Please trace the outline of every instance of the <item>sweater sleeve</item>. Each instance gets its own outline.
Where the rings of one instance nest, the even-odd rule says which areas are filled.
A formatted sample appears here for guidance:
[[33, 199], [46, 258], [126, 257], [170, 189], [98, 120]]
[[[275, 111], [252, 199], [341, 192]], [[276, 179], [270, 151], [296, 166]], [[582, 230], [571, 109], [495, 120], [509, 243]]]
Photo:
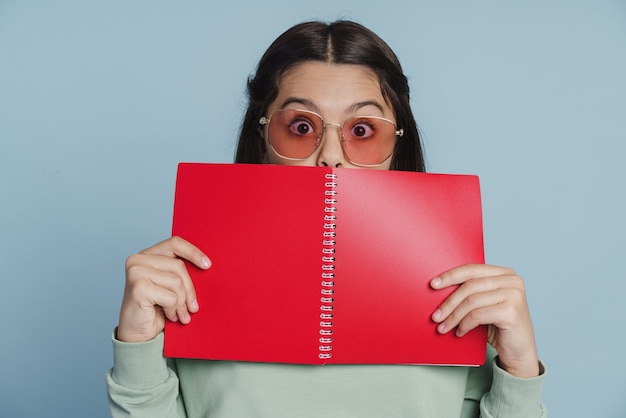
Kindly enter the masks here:
[[486, 362], [482, 367], [470, 368], [465, 393], [461, 418], [474, 418], [478, 417], [485, 418], [547, 418], [547, 412], [541, 401], [543, 382], [546, 374], [544, 365], [540, 362], [540, 375], [534, 378], [524, 379], [513, 376], [498, 366], [497, 351], [488, 344]]
[[498, 366], [497, 358], [493, 360], [493, 378], [491, 389], [483, 397], [480, 402], [480, 417], [485, 418], [543, 418], [547, 417], [547, 411], [541, 400], [543, 385], [546, 374], [545, 366], [540, 362], [540, 372], [539, 376], [531, 378], [518, 378], [508, 373], [503, 369]]
[[113, 348], [114, 360], [113, 367], [106, 375], [106, 382], [109, 398], [110, 411], [113, 418], [123, 417], [180, 418], [185, 418], [184, 409], [178, 395], [179, 391], [178, 379], [175, 372], [168, 367], [166, 359], [162, 356], [163, 348], [163, 332], [152, 340], [144, 343], [125, 343], [113, 338]]

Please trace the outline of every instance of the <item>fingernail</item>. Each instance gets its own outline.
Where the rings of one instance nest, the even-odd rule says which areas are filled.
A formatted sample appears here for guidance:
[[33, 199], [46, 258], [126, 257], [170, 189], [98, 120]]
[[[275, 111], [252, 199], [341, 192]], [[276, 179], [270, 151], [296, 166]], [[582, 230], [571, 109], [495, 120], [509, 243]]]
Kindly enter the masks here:
[[446, 332], [446, 327], [445, 323], [441, 323], [437, 328], [437, 331], [442, 334], [445, 334]]
[[432, 318], [435, 322], [440, 322], [441, 317], [442, 313], [440, 309], [438, 309], [433, 313]]
[[442, 279], [440, 277], [436, 277], [431, 280], [431, 286], [435, 288], [439, 286], [442, 282]]
[[196, 312], [199, 308], [199, 306], [197, 300], [193, 300], [190, 305], [190, 309], [194, 312]]
[[209, 268], [211, 266], [211, 262], [208, 257], [204, 256], [201, 261], [202, 266], [205, 268]]

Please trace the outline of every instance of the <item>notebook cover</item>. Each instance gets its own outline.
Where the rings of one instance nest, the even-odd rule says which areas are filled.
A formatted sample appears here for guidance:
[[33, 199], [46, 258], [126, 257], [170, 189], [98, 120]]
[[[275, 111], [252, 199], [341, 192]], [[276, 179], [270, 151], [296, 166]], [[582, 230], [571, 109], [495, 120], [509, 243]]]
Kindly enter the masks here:
[[[165, 355], [171, 357], [307, 364], [432, 364], [480, 365], [485, 361], [486, 327], [481, 327], [460, 338], [452, 334], [439, 335], [430, 317], [436, 308], [454, 289], [435, 291], [428, 286], [431, 277], [463, 263], [484, 263], [479, 183], [477, 176], [433, 174], [408, 172], [262, 165], [181, 163], [178, 170], [172, 233], [193, 242], [210, 257], [214, 264], [204, 272], [188, 264], [201, 309], [187, 326], [167, 321], [165, 332]], [[326, 210], [329, 206], [336, 209], [333, 279], [322, 279], [322, 246]], [[321, 311], [322, 297], [332, 297], [332, 319], [320, 318]], [[321, 281], [332, 281], [332, 295], [323, 295]], [[328, 202], [327, 190], [336, 190], [336, 203]], [[328, 174], [336, 175], [333, 188], [329, 186]]]

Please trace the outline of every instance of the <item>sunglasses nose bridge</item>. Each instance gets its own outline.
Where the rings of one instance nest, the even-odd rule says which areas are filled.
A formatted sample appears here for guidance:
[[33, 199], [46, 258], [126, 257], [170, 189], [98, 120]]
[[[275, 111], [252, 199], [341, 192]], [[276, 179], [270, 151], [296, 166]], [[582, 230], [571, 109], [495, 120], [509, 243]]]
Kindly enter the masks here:
[[327, 127], [333, 127], [337, 128], [338, 137], [340, 141], [340, 143], [343, 138], [343, 125], [334, 123], [324, 123], [323, 126], [323, 136], [326, 137], [327, 131]]

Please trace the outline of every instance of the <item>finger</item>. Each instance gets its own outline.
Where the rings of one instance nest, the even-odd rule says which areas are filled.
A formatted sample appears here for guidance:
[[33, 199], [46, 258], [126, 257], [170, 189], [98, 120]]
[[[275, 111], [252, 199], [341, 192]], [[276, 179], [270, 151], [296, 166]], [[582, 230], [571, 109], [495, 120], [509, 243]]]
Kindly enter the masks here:
[[[190, 320], [189, 312], [195, 312], [198, 308], [194, 289], [189, 276], [181, 260], [168, 259], [167, 265], [172, 271], [156, 268], [150, 265], [142, 264], [135, 264], [130, 266], [127, 270], [127, 274], [129, 285], [133, 288], [134, 298], [144, 305], [158, 305], [162, 307], [169, 320], [179, 320], [184, 323], [188, 323]], [[158, 303], [149, 297], [154, 291], [152, 286], [163, 289], [175, 296], [173, 300], [165, 299], [164, 304]], [[175, 267], [174, 264], [179, 264], [181, 267]]]
[[198, 248], [189, 242], [182, 238], [177, 236], [174, 236], [140, 252], [144, 254], [160, 255], [170, 257], [177, 257], [189, 261], [197, 267], [203, 269], [208, 269], [211, 265], [210, 259]]
[[445, 307], [439, 310], [433, 314], [433, 320], [440, 323], [437, 329], [439, 333], [446, 333], [463, 323], [467, 326], [474, 327], [482, 323], [475, 318], [481, 310], [487, 308], [502, 305], [507, 302], [508, 290], [497, 289], [497, 290], [477, 293], [473, 293], [465, 298], [450, 312], [446, 312]]
[[477, 327], [481, 325], [492, 325], [501, 330], [502, 329], [501, 319], [507, 316], [511, 308], [505, 304], [497, 304], [495, 305], [491, 305], [480, 308], [474, 310], [463, 318], [456, 327], [455, 335], [461, 337]]
[[128, 257], [126, 265], [126, 269], [127, 271], [136, 266], [142, 266], [149, 267], [155, 270], [161, 270], [181, 274], [186, 271], [187, 271], [184, 260], [180, 258], [174, 258], [169, 256], [138, 253], [139, 254], [134, 254]]
[[142, 280], [133, 284], [129, 290], [131, 295], [131, 299], [135, 301], [140, 307], [153, 310], [156, 306], [160, 307], [164, 315], [171, 321], [179, 321], [179, 315], [177, 312], [178, 300], [178, 296], [176, 292], [163, 285], [154, 283], [152, 280]]
[[[156, 268], [176, 272], [180, 275], [186, 291], [187, 309], [191, 312], [197, 312], [199, 308], [194, 286], [186, 267], [180, 260], [184, 259], [189, 261], [201, 268], [206, 269], [211, 266], [211, 262], [206, 255], [196, 247], [180, 237], [173, 237], [128, 258], [127, 265], [134, 262], [140, 264], [150, 264]], [[140, 259], [138, 262], [134, 259]]]
[[[173, 258], [168, 256], [147, 254], [138, 253], [128, 258], [127, 263], [127, 277], [133, 277], [132, 269], [137, 266], [150, 266], [155, 274], [159, 271], [169, 272], [178, 276], [182, 282], [186, 294], [185, 298], [187, 301], [187, 309], [191, 312], [195, 312], [199, 309], [194, 285], [189, 274], [185, 263], [179, 258]], [[140, 274], [145, 275], [147, 274], [140, 269]], [[149, 279], [149, 275], [145, 277]]]
[[432, 315], [432, 319], [436, 322], [442, 322], [468, 298], [475, 295], [496, 290], [503, 286], [503, 282], [501, 277], [486, 277], [479, 279], [471, 279], [465, 282], [446, 298]]
[[176, 302], [178, 300], [175, 294], [172, 292], [167, 291], [167, 289], [155, 287], [155, 291], [152, 296], [152, 301], [154, 306], [158, 306], [168, 320], [175, 322], [179, 322], [183, 324], [187, 324], [191, 321], [191, 317], [189, 313], [186, 309], [181, 309]]
[[176, 296], [172, 304], [166, 306], [160, 305], [166, 314], [173, 311], [174, 314], [181, 323], [186, 324], [191, 321], [190, 312], [197, 312], [198, 306], [193, 285], [188, 289], [185, 283], [191, 283], [191, 279], [187, 276], [186, 280], [182, 280], [180, 275], [173, 273], [160, 271], [151, 278], [154, 285], [167, 290]]
[[447, 287], [464, 283], [471, 279], [507, 275], [515, 275], [515, 271], [509, 268], [483, 264], [467, 264], [452, 269], [442, 273], [431, 280], [430, 284], [433, 289], [442, 289]]

